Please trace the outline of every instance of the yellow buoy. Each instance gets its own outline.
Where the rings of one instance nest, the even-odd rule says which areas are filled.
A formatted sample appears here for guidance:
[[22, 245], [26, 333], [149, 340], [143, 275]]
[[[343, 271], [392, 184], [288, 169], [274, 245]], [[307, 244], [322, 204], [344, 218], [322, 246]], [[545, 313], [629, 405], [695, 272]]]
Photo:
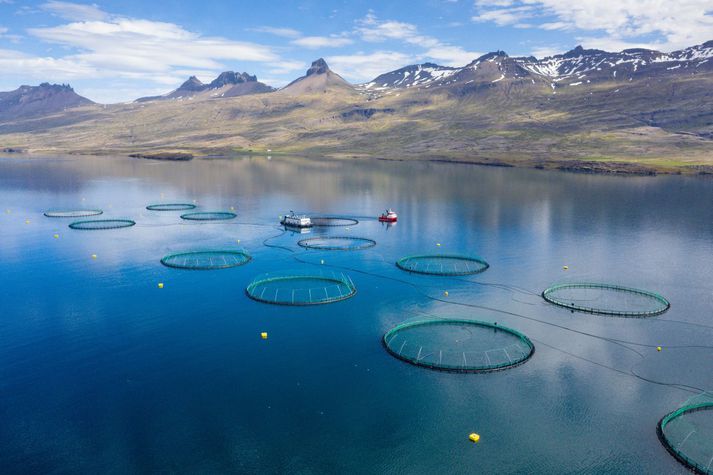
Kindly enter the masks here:
[[563, 270], [567, 270], [570, 268], [566, 265], [564, 265], [563, 268]]
[[30, 220], [28, 218], [25, 222], [26, 224], [30, 224]]
[[54, 236], [52, 236], [56, 239], [58, 239], [59, 238], [59, 234], [54, 234]]
[[480, 439], [480, 435], [476, 433], [471, 433], [469, 436], [469, 440], [474, 443], [477, 443]]
[[97, 259], [97, 255], [96, 254], [92, 254], [91, 257], [93, 259]]
[[265, 340], [268, 339], [268, 333], [266, 332], [262, 332], [261, 334], [261, 338]]
[[241, 241], [239, 238], [236, 242], [239, 244]]
[[447, 296], [449, 295], [448, 291], [444, 291], [444, 295]]
[[662, 351], [662, 347], [661, 346], [657, 346], [657, 351], [660, 351], [658, 352]]
[[158, 287], [159, 289], [163, 289], [164, 287], [164, 285], [161, 281], [159, 284], [158, 282]]
[[436, 243], [436, 244], [439, 248], [441, 245], [441, 243]]

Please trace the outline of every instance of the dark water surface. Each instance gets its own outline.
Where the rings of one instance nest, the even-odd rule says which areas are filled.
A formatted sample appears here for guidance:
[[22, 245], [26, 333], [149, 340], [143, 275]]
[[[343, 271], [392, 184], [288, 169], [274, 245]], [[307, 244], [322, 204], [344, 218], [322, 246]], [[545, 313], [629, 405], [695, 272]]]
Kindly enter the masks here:
[[[5, 157], [0, 159], [0, 465], [1, 473], [495, 473], [684, 473], [657, 440], [655, 427], [658, 420], [697, 392], [668, 383], [713, 390], [713, 180], [676, 177], [610, 177], [436, 163], [252, 158], [173, 163], [99, 157], [32, 158]], [[526, 334], [537, 347], [532, 359], [514, 369], [486, 374], [445, 374], [407, 364], [387, 354], [380, 339], [395, 324], [427, 314], [498, 322]], [[673, 303], [669, 312], [653, 318], [631, 319], [572, 313], [544, 302], [538, 294], [552, 282], [581, 279], [611, 282], [660, 292]], [[249, 300], [244, 289], [256, 275], [291, 269], [346, 273], [358, 288], [354, 298], [329, 305], [302, 307], [273, 306]], [[492, 267], [480, 275], [454, 278], [407, 274], [393, 264], [401, 256], [433, 252], [466, 252], [484, 257]], [[161, 266], [160, 258], [175, 251], [244, 247], [254, 258], [247, 266], [215, 271], [184, 271]], [[107, 231], [73, 231], [66, 226], [71, 220], [44, 218], [42, 212], [52, 208], [101, 208], [105, 218], [134, 218], [136, 227]], [[361, 222], [353, 227], [315, 229], [308, 235], [281, 234], [275, 223], [289, 209], [357, 217]], [[181, 222], [178, 212], [147, 212], [148, 203], [196, 201], [198, 211], [236, 210], [237, 219], [216, 223]], [[299, 239], [323, 234], [360, 236], [376, 240], [377, 246], [356, 252], [306, 250], [296, 245]], [[382, 225], [373, 218], [387, 205], [400, 212], [397, 226]], [[468, 442], [471, 431], [482, 435], [478, 445]]]

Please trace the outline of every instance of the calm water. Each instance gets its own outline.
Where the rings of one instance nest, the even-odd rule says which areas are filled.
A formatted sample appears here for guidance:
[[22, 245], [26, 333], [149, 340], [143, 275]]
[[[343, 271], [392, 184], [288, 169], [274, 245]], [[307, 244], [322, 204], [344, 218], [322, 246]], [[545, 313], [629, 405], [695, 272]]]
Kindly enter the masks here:
[[[435, 163], [357, 162], [264, 158], [167, 163], [118, 158], [4, 158], [0, 158], [0, 462], [2, 473], [205, 473], [228, 472], [291, 473], [685, 473], [656, 440], [656, 421], [695, 393], [638, 378], [713, 390], [713, 330], [713, 180], [672, 177], [609, 177]], [[529, 335], [537, 349], [531, 360], [515, 369], [489, 374], [448, 374], [411, 366], [388, 355], [380, 337], [397, 323], [426, 314], [496, 321]], [[649, 319], [627, 319], [571, 313], [544, 303], [538, 293], [552, 282], [576, 279], [607, 281], [659, 291], [673, 302], [669, 313]], [[266, 272], [311, 268], [348, 273], [359, 290], [353, 299], [315, 307], [272, 306], [248, 300], [243, 289], [255, 276]], [[377, 246], [360, 252], [309, 252], [296, 245], [301, 236], [279, 233], [277, 217], [291, 209], [358, 217], [359, 225], [310, 233], [370, 237]], [[407, 254], [437, 252], [470, 252], [484, 257], [492, 267], [478, 276], [459, 279], [409, 275], [392, 264]], [[255, 259], [244, 267], [215, 271], [182, 271], [163, 267], [158, 260], [170, 252], [220, 247], [247, 249]], [[47, 208], [103, 208], [105, 218], [135, 218], [136, 227], [110, 231], [72, 231], [67, 221], [42, 217]], [[179, 213], [146, 212], [148, 203], [195, 201], [201, 210], [236, 210], [237, 220], [215, 224], [180, 222]], [[372, 218], [388, 205], [400, 212], [400, 223], [389, 228]], [[477, 446], [467, 440], [472, 431], [482, 435]], [[599, 336], [640, 344], [616, 344]]]

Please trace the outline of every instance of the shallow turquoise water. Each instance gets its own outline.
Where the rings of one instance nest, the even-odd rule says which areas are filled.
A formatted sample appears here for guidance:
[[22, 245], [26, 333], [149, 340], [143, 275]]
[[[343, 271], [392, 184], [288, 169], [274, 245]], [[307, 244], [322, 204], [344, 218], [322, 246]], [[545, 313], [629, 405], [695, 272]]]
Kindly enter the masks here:
[[[666, 382], [713, 390], [713, 181], [678, 177], [611, 177], [448, 164], [263, 158], [166, 163], [120, 158], [75, 157], [31, 158], [3, 157], [0, 161], [0, 462], [3, 473], [257, 472], [262, 473], [685, 473], [656, 439], [655, 424], [694, 393]], [[425, 314], [494, 321], [525, 333], [535, 344], [536, 352], [523, 366], [488, 374], [450, 374], [411, 366], [388, 355], [380, 337], [396, 324]], [[661, 292], [673, 305], [666, 314], [648, 319], [626, 319], [574, 313], [546, 304], [538, 294], [553, 282], [575, 279], [612, 282]], [[328, 305], [304, 307], [273, 306], [249, 300], [244, 289], [257, 275], [293, 269], [338, 272], [350, 276], [358, 289], [354, 298]], [[480, 275], [455, 278], [407, 274], [393, 264], [400, 257], [431, 252], [468, 253], [484, 257], [492, 267]], [[254, 258], [246, 266], [214, 271], [186, 271], [162, 267], [160, 258], [172, 252], [221, 248], [245, 248]], [[102, 219], [131, 218], [137, 226], [105, 231], [73, 231], [66, 220], [43, 218], [45, 209], [62, 208], [103, 208]], [[316, 229], [306, 236], [279, 231], [278, 216], [290, 210], [357, 217], [357, 226]], [[148, 203], [194, 201], [198, 211], [234, 210], [239, 218], [219, 223], [182, 222], [179, 212], [147, 212]], [[321, 234], [374, 238], [376, 247], [354, 252], [303, 250], [296, 241]], [[373, 218], [387, 206], [399, 211], [397, 226], [382, 225]], [[482, 435], [477, 446], [467, 440], [472, 431]]]

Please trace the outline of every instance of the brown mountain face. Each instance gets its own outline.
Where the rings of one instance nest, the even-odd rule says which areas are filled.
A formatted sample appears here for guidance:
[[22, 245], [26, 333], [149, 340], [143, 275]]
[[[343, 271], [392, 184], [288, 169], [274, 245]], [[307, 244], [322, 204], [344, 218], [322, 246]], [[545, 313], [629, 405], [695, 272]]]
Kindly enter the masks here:
[[305, 75], [293, 81], [281, 90], [280, 92], [291, 95], [300, 95], [307, 94], [324, 93], [330, 90], [340, 90], [346, 93], [354, 92], [353, 86], [331, 70], [324, 59], [320, 58], [312, 63], [311, 67], [307, 70]]
[[68, 85], [43, 83], [38, 86], [22, 86], [13, 91], [5, 92], [0, 92], [0, 121], [8, 121], [20, 118], [41, 117], [84, 105], [93, 104], [90, 100], [79, 95]]
[[[154, 100], [140, 104], [90, 105], [29, 119], [19, 114], [0, 122], [0, 147], [37, 151], [72, 151], [84, 153], [140, 154], [182, 151], [199, 155], [226, 155], [264, 151], [335, 156], [452, 160], [489, 164], [629, 173], [713, 173], [713, 41], [672, 53], [636, 49], [614, 53], [578, 47], [566, 53], [542, 59], [509, 56], [501, 51], [487, 54], [458, 69], [429, 63], [405, 67], [382, 75], [367, 84], [352, 86], [331, 70], [324, 60], [316, 60], [304, 75], [275, 93], [254, 94], [259, 83], [254, 76], [228, 72], [207, 85], [192, 77], [175, 92], [175, 100]], [[0, 94], [0, 101], [16, 92]]]

